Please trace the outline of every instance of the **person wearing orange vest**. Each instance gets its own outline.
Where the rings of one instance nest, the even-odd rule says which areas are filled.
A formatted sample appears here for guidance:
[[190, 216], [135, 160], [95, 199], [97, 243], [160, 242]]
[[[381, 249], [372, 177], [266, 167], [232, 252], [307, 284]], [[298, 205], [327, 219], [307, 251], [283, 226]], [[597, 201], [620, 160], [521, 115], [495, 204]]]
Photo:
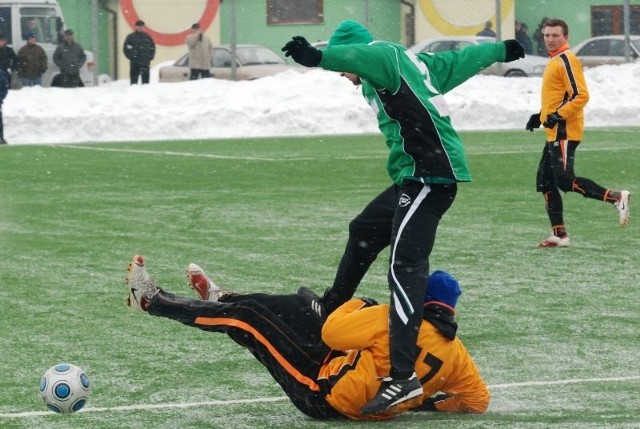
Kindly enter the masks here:
[[629, 221], [630, 192], [626, 190], [618, 191], [602, 187], [588, 178], [576, 176], [574, 172], [575, 152], [583, 137], [584, 121], [584, 109], [589, 99], [589, 94], [581, 63], [569, 49], [568, 39], [569, 33], [568, 26], [565, 21], [558, 19], [547, 19], [543, 25], [544, 40], [550, 57], [542, 78], [541, 111], [532, 115], [524, 128], [530, 132], [544, 124], [546, 138], [546, 142], [537, 172], [537, 191], [543, 194], [547, 213], [552, 227], [552, 235], [538, 243], [538, 247], [568, 247], [571, 242], [564, 223], [562, 198], [560, 192], [576, 192], [587, 198], [595, 199], [612, 204], [617, 208], [620, 226], [626, 226]]
[[456, 334], [455, 307], [461, 291], [458, 281], [447, 272], [437, 271], [428, 276], [424, 305], [424, 317], [418, 333], [416, 371], [424, 390], [423, 395], [375, 414], [365, 415], [360, 411], [376, 394], [384, 380], [377, 375], [388, 373], [390, 368], [388, 315], [390, 305], [379, 305], [369, 298], [350, 300], [336, 310], [324, 321], [308, 307], [305, 299], [301, 295], [241, 294], [227, 292], [219, 287], [195, 264], [190, 264], [187, 270], [190, 286], [198, 292], [200, 299], [180, 298], [161, 289], [150, 279], [143, 257], [136, 255], [129, 265], [127, 280], [129, 291], [128, 306], [156, 316], [169, 318], [206, 331], [226, 333], [236, 342], [246, 348], [264, 365], [292, 402], [302, 413], [317, 419], [384, 420], [407, 411], [434, 411], [464, 413], [485, 413], [490, 400], [490, 393], [469, 353]]

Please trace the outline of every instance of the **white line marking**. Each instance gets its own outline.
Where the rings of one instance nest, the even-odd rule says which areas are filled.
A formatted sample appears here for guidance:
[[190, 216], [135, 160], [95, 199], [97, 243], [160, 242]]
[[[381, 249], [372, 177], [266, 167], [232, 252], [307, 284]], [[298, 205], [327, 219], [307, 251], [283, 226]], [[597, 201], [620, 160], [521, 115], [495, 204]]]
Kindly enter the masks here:
[[[285, 395], [281, 397], [274, 397], [247, 399], [230, 400], [224, 401], [219, 400], [185, 403], [171, 403], [145, 404], [121, 406], [109, 407], [90, 407], [81, 409], [79, 413], [109, 412], [114, 411], [145, 410], [186, 408], [206, 406], [217, 405], [223, 405], [264, 403], [280, 401], [288, 399]], [[39, 411], [35, 412], [0, 413], [0, 418], [15, 418], [41, 416], [56, 415], [56, 413], [49, 411]]]
[[[92, 407], [84, 408], [78, 412], [83, 413], [107, 412], [118, 411], [168, 409], [176, 409], [217, 405], [251, 404], [258, 403], [265, 403], [282, 401], [289, 399], [285, 396], [271, 397], [247, 399], [227, 400], [226, 401], [218, 400], [184, 403], [169, 403], [147, 404], [132, 405], [108, 407]], [[570, 384], [591, 383], [640, 381], [640, 375], [635, 376], [600, 378], [574, 379], [547, 381], [532, 381], [526, 382], [497, 384], [488, 386], [490, 390], [506, 389], [522, 387], [562, 385]], [[57, 414], [50, 411], [37, 411], [31, 412], [0, 413], [0, 418], [7, 419], [43, 416], [52, 416]]]
[[58, 147], [70, 149], [75, 149], [90, 150], [108, 152], [133, 153], [138, 153], [156, 155], [164, 155], [188, 157], [213, 158], [218, 159], [246, 160], [269, 161], [280, 161], [283, 159], [243, 156], [232, 156], [220, 155], [205, 153], [176, 152], [172, 151], [157, 151], [151, 150], [129, 149], [108, 148], [100, 147], [94, 147], [74, 145], [56, 145], [53, 147]]
[[[248, 156], [239, 156], [219, 155], [208, 153], [177, 152], [173, 151], [165, 151], [117, 148], [96, 147], [76, 145], [62, 145], [56, 144], [48, 146], [55, 148], [75, 149], [122, 153], [137, 153], [155, 155], [162, 155], [188, 157], [210, 158], [215, 159], [242, 160], [269, 161], [306, 161], [319, 160], [334, 159], [337, 157], [306, 157], [284, 156], [280, 158], [254, 157]], [[345, 160], [366, 159], [383, 159], [387, 156], [387, 152], [381, 152], [377, 155], [355, 156], [343, 156], [337, 158]]]
[[508, 383], [489, 386], [490, 389], [506, 389], [516, 387], [541, 386], [559, 385], [584, 383], [601, 382], [631, 381], [640, 380], [640, 376], [629, 376], [627, 377], [594, 378], [582, 379], [575, 379], [548, 381], [535, 381], [516, 383]]
[[[324, 157], [306, 157], [284, 156], [280, 158], [241, 156], [219, 155], [208, 153], [200, 153], [167, 151], [153, 150], [131, 149], [99, 147], [65, 144], [48, 145], [55, 148], [75, 149], [122, 153], [135, 153], [166, 156], [193, 157], [230, 160], [259, 161], [275, 162], [304, 161], [335, 159], [348, 160], [385, 159], [388, 155], [387, 151], [369, 155]], [[467, 155], [472, 156], [503, 155], [541, 153], [541, 146], [527, 150], [504, 150], [484, 152], [476, 152], [472, 150], [467, 150]], [[600, 147], [580, 147], [581, 152], [599, 152], [603, 151], [608, 152], [616, 151], [635, 150], [635, 147]]]

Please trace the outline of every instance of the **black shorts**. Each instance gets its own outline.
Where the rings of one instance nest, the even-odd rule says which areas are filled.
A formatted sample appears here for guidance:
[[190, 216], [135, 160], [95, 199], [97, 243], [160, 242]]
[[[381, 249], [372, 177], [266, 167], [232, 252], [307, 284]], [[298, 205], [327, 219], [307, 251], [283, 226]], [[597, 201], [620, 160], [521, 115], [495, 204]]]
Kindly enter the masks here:
[[580, 141], [571, 141], [566, 140], [559, 142], [548, 142], [545, 144], [537, 172], [536, 185], [537, 191], [544, 193], [557, 188], [560, 180], [567, 180], [571, 181], [575, 178], [574, 165], [575, 153]]

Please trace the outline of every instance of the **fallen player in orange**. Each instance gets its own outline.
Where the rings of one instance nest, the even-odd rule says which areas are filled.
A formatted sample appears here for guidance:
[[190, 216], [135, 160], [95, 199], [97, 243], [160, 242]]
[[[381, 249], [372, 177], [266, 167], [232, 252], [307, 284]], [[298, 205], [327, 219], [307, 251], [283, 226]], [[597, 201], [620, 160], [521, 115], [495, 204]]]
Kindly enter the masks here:
[[199, 293], [200, 299], [181, 298], [160, 289], [149, 276], [142, 256], [135, 256], [130, 264], [127, 282], [130, 292], [128, 302], [130, 307], [143, 310], [152, 315], [166, 317], [203, 330], [224, 333], [249, 350], [268, 370], [297, 408], [306, 415], [319, 419], [349, 418], [356, 420], [372, 420], [387, 419], [406, 411], [433, 411], [467, 413], [484, 413], [488, 407], [490, 394], [466, 348], [456, 336], [457, 326], [454, 307], [461, 292], [458, 282], [448, 273], [437, 271], [428, 276], [423, 320], [418, 337], [419, 354], [416, 365], [417, 374], [424, 389], [424, 395], [373, 415], [362, 415], [359, 410], [375, 396], [380, 385], [388, 375], [390, 367], [388, 340], [388, 305], [380, 305], [367, 298], [349, 300], [323, 321], [309, 307], [301, 295], [239, 294], [222, 291], [195, 263], [188, 266], [189, 284]]

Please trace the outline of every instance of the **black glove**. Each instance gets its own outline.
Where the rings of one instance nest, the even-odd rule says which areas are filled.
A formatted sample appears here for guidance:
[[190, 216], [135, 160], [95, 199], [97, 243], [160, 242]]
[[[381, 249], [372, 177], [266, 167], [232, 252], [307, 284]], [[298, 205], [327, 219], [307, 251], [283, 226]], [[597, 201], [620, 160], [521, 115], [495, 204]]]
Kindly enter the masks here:
[[525, 129], [532, 132], [541, 126], [540, 113], [536, 113], [536, 114], [531, 115], [526, 125]]
[[564, 119], [558, 112], [554, 112], [548, 114], [544, 123], [543, 122], [544, 127], [548, 128], [552, 128], [556, 126], [557, 123], [564, 120]]
[[378, 305], [378, 303], [375, 299], [367, 297], [362, 297], [359, 299], [363, 301], [365, 305], [362, 308], [374, 306]]
[[286, 57], [290, 56], [298, 63], [304, 66], [311, 67], [316, 67], [320, 63], [322, 56], [322, 52], [319, 50], [311, 46], [305, 38], [301, 36], [294, 36], [282, 49]]
[[510, 39], [503, 42], [505, 46], [506, 50], [506, 57], [505, 62], [509, 62], [514, 61], [520, 58], [525, 58], [525, 53], [524, 48], [520, 42], [514, 39]]

